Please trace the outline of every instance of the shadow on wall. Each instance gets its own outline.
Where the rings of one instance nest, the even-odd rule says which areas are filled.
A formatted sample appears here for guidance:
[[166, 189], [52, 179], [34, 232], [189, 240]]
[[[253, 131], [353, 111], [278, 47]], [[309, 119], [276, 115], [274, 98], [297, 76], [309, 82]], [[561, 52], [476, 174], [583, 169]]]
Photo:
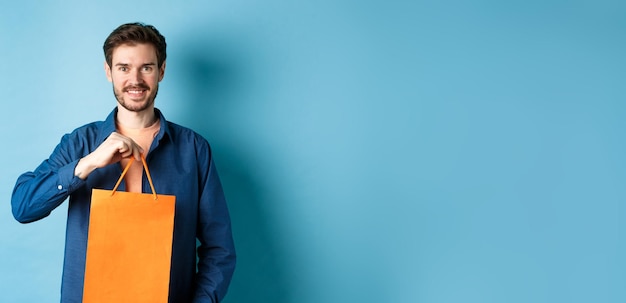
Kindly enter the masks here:
[[184, 50], [177, 58], [181, 74], [175, 77], [180, 90], [186, 90], [185, 110], [182, 123], [192, 128], [210, 141], [228, 202], [233, 224], [233, 230], [238, 257], [238, 264], [225, 302], [254, 302], [291, 303], [288, 284], [285, 277], [286, 264], [280, 262], [285, 251], [278, 245], [279, 241], [271, 229], [271, 218], [267, 215], [271, 201], [261, 183], [254, 177], [262, 174], [254, 173], [253, 156], [257, 151], [247, 148], [241, 132], [246, 132], [237, 118], [249, 100], [238, 96], [237, 92], [249, 90], [250, 82], [246, 83], [249, 72], [242, 60], [251, 60], [240, 55], [242, 50], [227, 41], [217, 41], [215, 37], [202, 41], [196, 36], [194, 40], [182, 45], [179, 49]]

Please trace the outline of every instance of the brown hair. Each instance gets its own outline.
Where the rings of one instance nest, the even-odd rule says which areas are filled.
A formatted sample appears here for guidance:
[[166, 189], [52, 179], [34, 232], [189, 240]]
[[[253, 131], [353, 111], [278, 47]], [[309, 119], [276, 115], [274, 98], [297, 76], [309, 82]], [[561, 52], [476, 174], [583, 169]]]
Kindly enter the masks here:
[[104, 43], [103, 48], [106, 61], [110, 68], [112, 64], [112, 55], [113, 51], [116, 47], [124, 44], [128, 44], [132, 45], [140, 43], [146, 43], [151, 44], [155, 47], [158, 64], [158, 67], [161, 67], [166, 59], [166, 43], [165, 39], [154, 26], [137, 22], [124, 24], [115, 29], [107, 38]]

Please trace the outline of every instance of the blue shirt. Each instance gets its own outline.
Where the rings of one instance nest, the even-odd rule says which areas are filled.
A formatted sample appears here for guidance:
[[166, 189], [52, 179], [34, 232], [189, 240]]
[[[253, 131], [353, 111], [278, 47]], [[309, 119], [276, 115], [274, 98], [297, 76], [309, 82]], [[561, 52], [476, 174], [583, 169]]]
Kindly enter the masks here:
[[[236, 259], [229, 214], [221, 185], [208, 142], [198, 134], [189, 129], [167, 121], [159, 110], [155, 109], [156, 114], [160, 117], [161, 127], [152, 144], [146, 159], [158, 194], [176, 195], [176, 202], [170, 282], [169, 302], [220, 302], [225, 295], [233, 273]], [[69, 197], [65, 251], [61, 295], [61, 303], [81, 302], [82, 298], [91, 194], [93, 188], [112, 189], [122, 172], [121, 164], [117, 163], [95, 170], [84, 181], [73, 174], [79, 160], [95, 150], [115, 129], [116, 108], [104, 121], [87, 124], [62, 137], [61, 141], [48, 159], [43, 161], [34, 171], [25, 173], [18, 178], [12, 196], [12, 209], [14, 217], [20, 222], [27, 223], [44, 218]], [[144, 172], [143, 193], [151, 193], [150, 189]], [[119, 190], [125, 190], [123, 181]], [[196, 251], [197, 238], [200, 244]]]

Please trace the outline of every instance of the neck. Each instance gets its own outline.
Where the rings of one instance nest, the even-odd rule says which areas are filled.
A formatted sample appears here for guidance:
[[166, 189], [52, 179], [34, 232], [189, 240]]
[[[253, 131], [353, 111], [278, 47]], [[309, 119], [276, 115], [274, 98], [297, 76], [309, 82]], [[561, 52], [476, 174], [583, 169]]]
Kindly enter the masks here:
[[116, 121], [129, 128], [134, 128], [136, 129], [149, 127], [155, 123], [157, 118], [153, 106], [147, 109], [139, 112], [135, 112], [129, 111], [122, 107], [123, 106], [118, 106]]

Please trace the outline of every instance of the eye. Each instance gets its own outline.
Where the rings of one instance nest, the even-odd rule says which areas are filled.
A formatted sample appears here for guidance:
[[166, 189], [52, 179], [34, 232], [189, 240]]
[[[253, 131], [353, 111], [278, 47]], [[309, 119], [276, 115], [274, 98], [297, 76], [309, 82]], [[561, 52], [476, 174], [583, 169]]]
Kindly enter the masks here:
[[147, 72], [151, 72], [153, 68], [151, 67], [153, 66], [144, 66], [142, 69], [142, 71]]
[[128, 68], [124, 66], [120, 66], [119, 69], [119, 71], [125, 72], [128, 71]]

